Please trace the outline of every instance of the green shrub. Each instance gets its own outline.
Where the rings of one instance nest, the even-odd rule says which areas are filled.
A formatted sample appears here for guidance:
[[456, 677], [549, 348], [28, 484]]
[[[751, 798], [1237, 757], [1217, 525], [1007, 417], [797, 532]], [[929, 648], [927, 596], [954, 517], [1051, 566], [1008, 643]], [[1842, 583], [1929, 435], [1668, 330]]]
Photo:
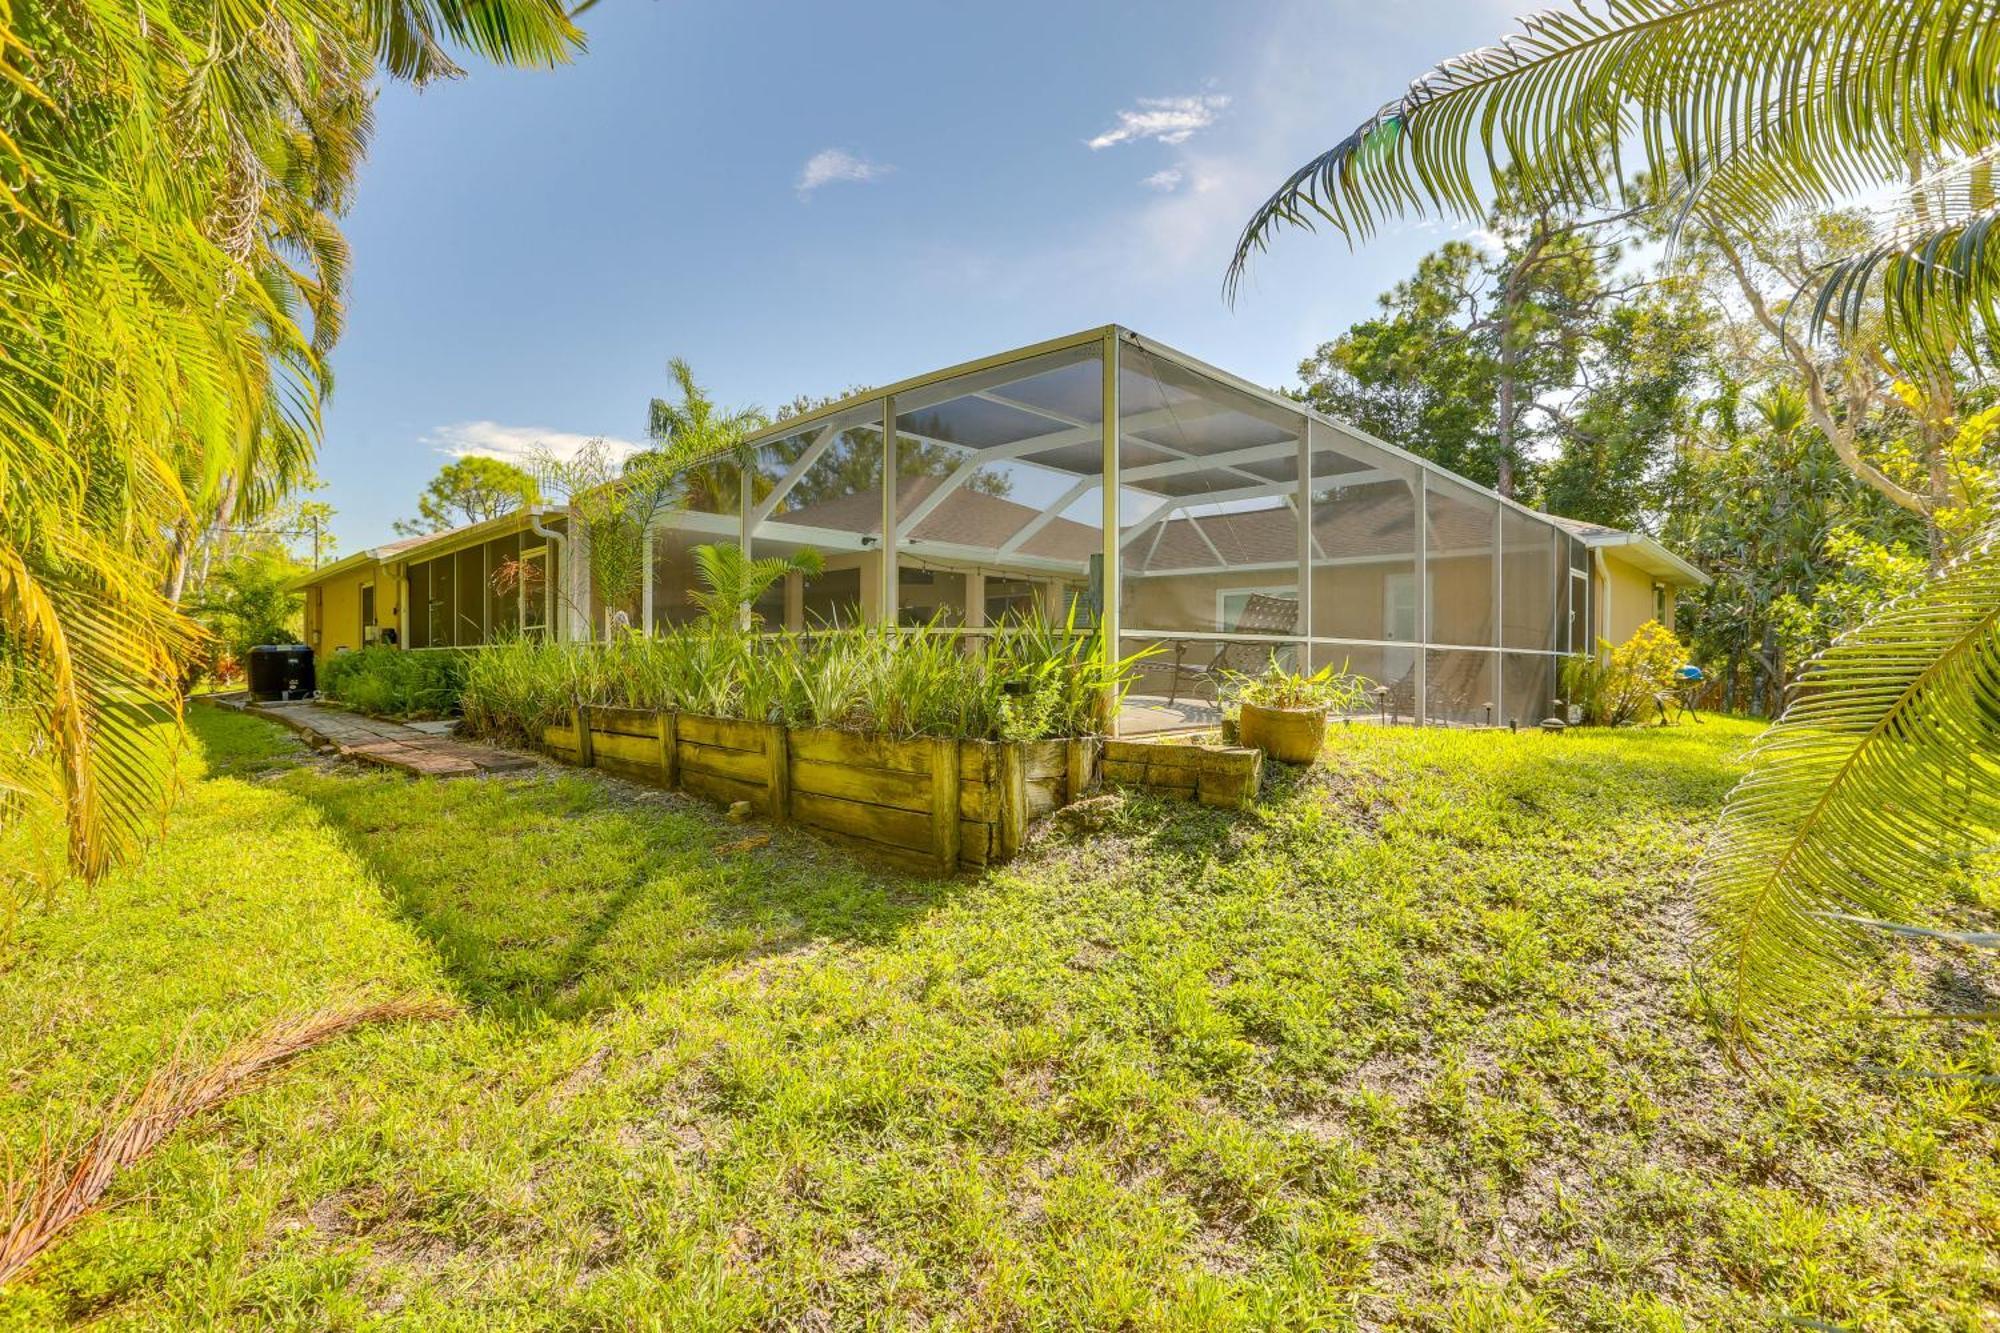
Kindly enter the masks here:
[[354, 652], [338, 653], [318, 663], [318, 684], [322, 693], [361, 712], [392, 717], [445, 717], [459, 710], [470, 655], [448, 650], [411, 651], [384, 647], [373, 647]]
[[192, 685], [195, 677], [204, 673], [221, 683], [237, 679], [248, 651], [257, 645], [294, 643], [300, 640], [304, 595], [292, 589], [292, 581], [303, 569], [283, 553], [255, 552], [233, 559], [215, 571], [204, 588], [186, 604], [188, 612], [212, 636], [189, 666], [184, 688]]
[[1308, 675], [1286, 670], [1274, 659], [1264, 672], [1253, 674], [1227, 672], [1222, 691], [1225, 704], [1245, 704], [1274, 709], [1324, 709], [1335, 714], [1353, 712], [1365, 706], [1372, 682], [1343, 668], [1336, 672], [1330, 664]]
[[497, 739], [540, 743], [544, 727], [561, 722], [576, 703], [609, 701], [599, 678], [610, 668], [605, 655], [625, 649], [622, 643], [593, 651], [591, 645], [565, 645], [522, 638], [490, 645], [468, 661], [461, 703], [465, 730]]
[[562, 644], [523, 640], [491, 647], [470, 660], [464, 681], [463, 708], [468, 729], [494, 738], [533, 742], [577, 705], [625, 707], [893, 734], [981, 739], [1031, 739], [1094, 733], [1101, 693], [1128, 688], [1136, 656], [1108, 670], [1100, 659], [1100, 637], [1074, 625], [1029, 620], [1003, 625], [984, 638], [933, 626], [911, 632], [880, 628], [759, 636], [703, 623], [651, 636], [629, 635], [607, 644]]
[[1678, 670], [1686, 651], [1677, 638], [1656, 620], [1649, 620], [1625, 643], [1614, 648], [1607, 640], [1600, 640], [1598, 654], [1573, 656], [1564, 661], [1561, 678], [1565, 699], [1580, 710], [1584, 721], [1592, 725], [1617, 726], [1636, 720], [1647, 705], [1676, 686]]

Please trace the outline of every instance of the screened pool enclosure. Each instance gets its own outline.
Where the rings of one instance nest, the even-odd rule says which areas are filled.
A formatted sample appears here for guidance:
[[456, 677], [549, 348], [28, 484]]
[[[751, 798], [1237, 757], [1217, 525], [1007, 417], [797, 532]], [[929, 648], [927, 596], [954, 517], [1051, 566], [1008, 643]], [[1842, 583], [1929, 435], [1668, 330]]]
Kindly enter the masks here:
[[825, 558], [824, 574], [786, 578], [754, 610], [767, 629], [849, 624], [951, 624], [974, 636], [1028, 610], [1110, 626], [1122, 654], [1155, 647], [1117, 725], [1126, 732], [1202, 722], [1224, 669], [1256, 671], [1275, 655], [1289, 666], [1343, 665], [1374, 683], [1368, 715], [1436, 724], [1530, 723], [1551, 711], [1560, 655], [1588, 647], [1590, 582], [1585, 546], [1553, 521], [1378, 440], [1116, 325], [994, 356], [856, 396], [752, 436], [740, 450], [692, 469], [686, 507], [653, 532], [641, 618], [655, 628], [692, 617], [690, 548], [703, 542], [740, 541], [754, 558], [814, 548]]

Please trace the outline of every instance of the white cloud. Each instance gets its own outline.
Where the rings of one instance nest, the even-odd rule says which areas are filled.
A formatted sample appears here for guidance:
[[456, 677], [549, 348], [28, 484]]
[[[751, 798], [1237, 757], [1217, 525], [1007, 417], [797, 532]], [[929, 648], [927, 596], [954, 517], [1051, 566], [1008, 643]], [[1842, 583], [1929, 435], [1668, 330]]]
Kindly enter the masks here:
[[1087, 145], [1094, 150], [1150, 139], [1168, 145], [1182, 145], [1197, 132], [1214, 124], [1220, 112], [1228, 106], [1231, 99], [1223, 94], [1204, 94], [1196, 96], [1163, 98], [1140, 98], [1136, 107], [1117, 111], [1117, 125], [1089, 140]]
[[[1331, 126], [1345, 124], [1353, 87], [1360, 78], [1359, 53], [1347, 54], [1343, 80], [1328, 80], [1321, 65], [1300, 61], [1297, 53], [1338, 30], [1336, 7], [1312, 0], [1284, 10], [1258, 8], [1266, 18], [1228, 58], [1227, 84], [1246, 88], [1240, 98], [1209, 91], [1194, 97], [1142, 101], [1091, 146], [1104, 147], [1172, 134], [1161, 169], [1143, 180], [1127, 206], [1080, 216], [1073, 227], [1051, 230], [1041, 242], [974, 251], [964, 243], [940, 240], [929, 245], [926, 273], [987, 299], [997, 290], [1041, 303], [1088, 291], [1113, 311], [1143, 311], [1160, 301], [1163, 290], [1200, 290], [1202, 300], [1214, 300], [1244, 220], [1300, 162], [1326, 147]], [[1172, 125], [1160, 117], [1141, 125], [1139, 116], [1170, 111], [1184, 113]], [[1167, 189], [1164, 172], [1178, 179]], [[1287, 253], [1308, 248], [1298, 242]]]
[[523, 465], [543, 453], [569, 460], [595, 439], [601, 439], [614, 457], [622, 458], [641, 449], [638, 443], [613, 437], [598, 437], [535, 426], [515, 426], [486, 420], [454, 423], [437, 427], [423, 439], [440, 453], [456, 458], [483, 456]]
[[878, 180], [894, 169], [889, 166], [873, 162], [841, 149], [829, 148], [816, 153], [805, 162], [795, 187], [802, 198], [825, 185], [842, 182], [866, 183]]
[[1142, 180], [1141, 184], [1150, 189], [1162, 192], [1172, 192], [1180, 186], [1184, 178], [1184, 173], [1178, 168], [1166, 168], [1153, 173]]
[[[1483, 34], [1503, 32], [1519, 0], [1405, 0], [1405, 6], [1376, 6], [1359, 37], [1354, 32], [1353, 6], [1318, 0], [1246, 7], [1257, 21], [1245, 23], [1230, 46], [1212, 53], [1221, 86], [1239, 90], [1213, 124], [1181, 144], [1157, 150], [1162, 160], [1146, 164], [1181, 173], [1175, 189], [1138, 188], [1121, 199], [1017, 236], [983, 243], [943, 236], [922, 238], [912, 258], [925, 293], [952, 292], [956, 299], [1021, 312], [1024, 328], [1044, 328], [1047, 308], [1064, 308], [1078, 325], [1114, 318], [1135, 322], [1174, 341], [1177, 318], [1201, 328], [1219, 303], [1222, 275], [1246, 219], [1291, 172], [1357, 123], [1400, 85], [1383, 82], [1455, 48], [1397, 56], [1421, 17], [1425, 32], [1443, 33], [1478, 16]], [[1370, 310], [1383, 283], [1380, 254], [1404, 255], [1413, 266], [1420, 240], [1397, 240], [1356, 255], [1324, 227], [1319, 233], [1288, 232], [1249, 268], [1240, 300], [1239, 320], [1218, 338], [1256, 341], [1264, 335], [1245, 332], [1253, 323], [1290, 323], [1292, 345], [1309, 348]], [[1297, 353], [1290, 351], [1265, 378], [1274, 383], [1290, 372]], [[1326, 51], [1324, 62], [1301, 61], [1300, 50]]]

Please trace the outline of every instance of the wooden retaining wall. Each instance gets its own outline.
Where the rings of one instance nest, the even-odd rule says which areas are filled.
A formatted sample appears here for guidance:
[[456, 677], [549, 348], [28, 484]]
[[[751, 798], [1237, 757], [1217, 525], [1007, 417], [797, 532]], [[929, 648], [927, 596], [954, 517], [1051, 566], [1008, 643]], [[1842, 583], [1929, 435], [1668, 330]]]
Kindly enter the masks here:
[[1099, 741], [1089, 738], [1028, 742], [965, 741], [960, 743], [960, 860], [975, 865], [1001, 863], [1018, 854], [1029, 821], [1082, 796], [1095, 784]]
[[1102, 777], [1108, 782], [1139, 787], [1173, 797], [1226, 808], [1248, 808], [1254, 801], [1261, 784], [1263, 757], [1261, 750], [1206, 744], [1135, 740], [1109, 740], [1103, 743]]
[[754, 812], [774, 822], [799, 824], [833, 841], [916, 868], [948, 870], [999, 863], [1018, 854], [1029, 821], [1083, 795], [1096, 781], [1099, 745], [1093, 738], [1031, 742], [956, 741], [937, 738], [904, 739], [827, 729], [795, 728], [690, 715], [595, 707], [574, 712], [567, 724], [546, 728], [543, 743], [557, 758], [651, 784], [687, 790], [726, 803], [746, 801]]
[[958, 864], [958, 742], [933, 738], [898, 739], [824, 729], [774, 730], [789, 755], [785, 768], [787, 804], [775, 817], [795, 821], [835, 842], [901, 862], [954, 870]]

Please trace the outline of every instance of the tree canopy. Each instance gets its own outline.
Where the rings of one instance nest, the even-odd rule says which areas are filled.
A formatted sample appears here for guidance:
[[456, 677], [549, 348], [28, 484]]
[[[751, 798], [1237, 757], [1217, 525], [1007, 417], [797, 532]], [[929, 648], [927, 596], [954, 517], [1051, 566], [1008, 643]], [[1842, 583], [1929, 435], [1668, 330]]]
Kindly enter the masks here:
[[[1669, 241], [1687, 241], [1735, 284], [1734, 305], [1750, 313], [1747, 348], [1761, 340], [1797, 398], [1767, 397], [1760, 445], [1776, 462], [1806, 446], [1806, 421], [1858, 485], [1921, 522], [1934, 575], [1827, 646], [1754, 756], [1700, 875], [1710, 954], [1731, 979], [1721, 1003], [1739, 1037], [1754, 1033], [1762, 1005], [1804, 1005], [1833, 995], [1860, 931], [1923, 929], [1873, 918], [1930, 907], [1950, 862], [2000, 828], [2000, 768], [1954, 761], [2000, 740], [2000, 622], [1994, 614], [1991, 426], [1967, 377], [2000, 329], [2000, 252], [1991, 162], [2000, 148], [2000, 2], [1981, 0], [1624, 0], [1541, 11], [1504, 42], [1442, 62], [1337, 144], [1296, 170], [1246, 222], [1224, 282], [1232, 294], [1250, 259], [1284, 229], [1323, 223], [1358, 241], [1387, 218], [1433, 211], [1475, 221], [1506, 196], [1535, 213], [1583, 219], [1636, 179], [1649, 183]], [[1767, 490], [1762, 517], [1784, 549], [1825, 548], [1832, 536], [1792, 477]], [[1899, 191], [1904, 207], [1891, 225], [1841, 236], [1837, 208], [1855, 194]], [[1785, 243], [1788, 219], [1815, 212], [1823, 251]], [[1725, 404], [1759, 387], [1749, 378], [1722, 386]]]
[[180, 735], [175, 682], [201, 635], [175, 605], [198, 543], [276, 501], [307, 473], [318, 442], [327, 353], [339, 334], [348, 257], [338, 226], [366, 147], [377, 75], [420, 82], [457, 73], [453, 52], [540, 67], [564, 61], [582, 42], [558, 0], [269, 0], [213, 6], [77, 2], [0, 8], [0, 75], [9, 90], [0, 154], [0, 345], [0, 651], [28, 663], [25, 711], [41, 743], [0, 746], [0, 794], [62, 820], [72, 866], [94, 876], [129, 854], [157, 825]]
[[408, 536], [431, 533], [494, 518], [541, 500], [541, 490], [533, 474], [507, 461], [481, 456], [467, 456], [445, 465], [425, 488], [418, 500], [419, 518], [396, 521], [395, 531]]

